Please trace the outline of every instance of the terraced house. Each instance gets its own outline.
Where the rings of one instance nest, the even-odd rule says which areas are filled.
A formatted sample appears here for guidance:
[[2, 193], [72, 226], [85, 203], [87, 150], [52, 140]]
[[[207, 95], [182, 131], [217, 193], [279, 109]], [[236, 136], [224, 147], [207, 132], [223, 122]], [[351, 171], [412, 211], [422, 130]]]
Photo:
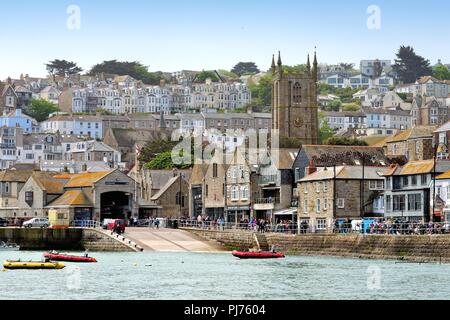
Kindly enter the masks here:
[[384, 175], [385, 179], [385, 218], [398, 219], [407, 219], [408, 221], [423, 222], [429, 222], [430, 220], [439, 221], [441, 217], [441, 212], [437, 212], [433, 213], [430, 204], [436, 191], [430, 186], [434, 176], [441, 174], [450, 170], [450, 161], [439, 161], [435, 163], [433, 160], [424, 160], [422, 161], [410, 161], [403, 166], [393, 165], [388, 169]]
[[384, 177], [385, 167], [340, 166], [335, 167], [316, 168], [312, 166], [308, 168], [309, 174], [300, 180], [298, 184], [298, 223], [306, 222], [312, 232], [330, 232], [336, 219], [341, 219], [358, 220], [365, 217], [382, 217], [384, 210], [384, 199], [383, 195], [384, 187]]

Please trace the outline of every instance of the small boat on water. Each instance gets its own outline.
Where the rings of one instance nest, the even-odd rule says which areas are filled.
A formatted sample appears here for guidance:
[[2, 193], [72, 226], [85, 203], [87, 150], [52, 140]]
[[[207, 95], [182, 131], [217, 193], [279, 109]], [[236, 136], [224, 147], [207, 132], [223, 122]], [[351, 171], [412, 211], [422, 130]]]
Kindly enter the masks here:
[[268, 251], [247, 252], [238, 251], [234, 250], [236, 251], [232, 251], [232, 255], [241, 259], [266, 259], [281, 258], [285, 258], [285, 256], [283, 253]]
[[18, 244], [10, 243], [6, 243], [2, 241], [1, 243], [0, 241], [0, 251], [18, 251], [20, 250], [20, 246], [16, 245]]
[[43, 254], [43, 256], [48, 259], [55, 261], [76, 262], [90, 263], [94, 263], [98, 261], [95, 258], [86, 256], [77, 256], [52, 252], [48, 252]]
[[4, 268], [7, 269], [17, 270], [22, 269], [31, 269], [35, 270], [40, 269], [62, 269], [66, 266], [64, 264], [57, 262], [52, 262], [30, 261], [16, 261], [6, 260], [3, 265]]

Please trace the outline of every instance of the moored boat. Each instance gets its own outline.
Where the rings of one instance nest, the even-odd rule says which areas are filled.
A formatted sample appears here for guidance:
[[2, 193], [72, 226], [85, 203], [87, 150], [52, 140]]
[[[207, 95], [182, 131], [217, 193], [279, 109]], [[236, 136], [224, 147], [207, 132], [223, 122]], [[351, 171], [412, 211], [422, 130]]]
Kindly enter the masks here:
[[285, 256], [283, 253], [268, 251], [248, 252], [236, 251], [236, 250], [232, 252], [232, 255], [241, 259], [264, 259], [281, 258], [285, 258]]
[[91, 257], [81, 256], [77, 256], [65, 254], [56, 253], [52, 253], [46, 252], [48, 253], [44, 253], [44, 257], [51, 260], [56, 261], [74, 262], [93, 263], [97, 262], [96, 258]]
[[19, 245], [13, 243], [9, 243], [1, 242], [0, 245], [0, 251], [18, 251], [20, 250], [20, 246], [17, 246]]
[[35, 269], [33, 270], [42, 269], [62, 269], [66, 266], [64, 264], [57, 262], [51, 262], [29, 261], [17, 261], [5, 260], [3, 266], [6, 269], [17, 269], [15, 270], [23, 269]]

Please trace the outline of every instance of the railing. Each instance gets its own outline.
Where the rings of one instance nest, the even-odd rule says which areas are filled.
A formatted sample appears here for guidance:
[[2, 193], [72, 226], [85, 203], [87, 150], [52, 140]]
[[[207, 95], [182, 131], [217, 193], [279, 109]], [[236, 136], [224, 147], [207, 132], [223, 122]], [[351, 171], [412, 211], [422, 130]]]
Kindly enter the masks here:
[[168, 219], [166, 226], [174, 228], [182, 227], [209, 230], [235, 230], [251, 232], [277, 233], [294, 234], [339, 234], [346, 235], [352, 234], [375, 235], [390, 235], [394, 236], [409, 235], [429, 235], [450, 234], [450, 223], [433, 223], [429, 224], [412, 222], [408, 223], [376, 223], [362, 226], [349, 223], [343, 223], [329, 227], [322, 224], [313, 225], [304, 223], [281, 222], [276, 224], [266, 223], [262, 225], [255, 221], [242, 223], [224, 222], [213, 220], [202, 221], [181, 219]]
[[101, 222], [92, 220], [75, 220], [70, 223], [71, 228], [72, 227], [89, 228], [101, 228], [102, 226]]
[[285, 223], [271, 224], [269, 223], [259, 224], [255, 221], [251, 223], [249, 222], [242, 223], [226, 222], [222, 222], [214, 220], [201, 221], [193, 220], [173, 219], [169, 219], [168, 226], [173, 225], [173, 221], [177, 221], [177, 227], [195, 228], [209, 230], [236, 230], [252, 232], [273, 233], [282, 233], [297, 234], [297, 223]]
[[275, 198], [258, 198], [254, 200], [254, 204], [271, 204], [280, 203], [279, 198], [273, 197]]
[[260, 185], [273, 184], [275, 184], [278, 180], [278, 175], [264, 175], [260, 177], [258, 182], [259, 182]]

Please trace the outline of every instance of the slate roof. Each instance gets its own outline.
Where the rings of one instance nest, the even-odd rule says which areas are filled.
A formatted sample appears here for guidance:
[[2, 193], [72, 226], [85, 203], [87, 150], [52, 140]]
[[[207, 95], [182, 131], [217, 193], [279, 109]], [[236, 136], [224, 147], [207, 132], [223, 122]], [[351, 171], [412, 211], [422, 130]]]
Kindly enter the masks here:
[[410, 139], [425, 138], [431, 137], [433, 136], [433, 132], [436, 130], [436, 126], [416, 126], [414, 127], [404, 131], [402, 131], [386, 141], [387, 143], [405, 141]]
[[92, 202], [88, 196], [86, 195], [84, 191], [80, 190], [67, 190], [64, 194], [52, 202], [48, 205], [47, 204], [47, 208], [52, 207], [88, 207], [93, 207]]
[[[363, 174], [363, 166], [340, 166], [336, 168], [336, 179], [347, 180], [362, 180]], [[300, 182], [305, 182], [327, 180], [334, 179], [334, 167], [325, 167], [327, 168], [322, 168], [315, 172], [301, 179]], [[364, 179], [369, 180], [383, 180], [386, 167], [368, 167], [364, 166]]]
[[170, 178], [164, 186], [153, 196], [152, 196], [151, 200], [154, 201], [159, 199], [173, 184], [179, 180], [180, 176], [176, 176], [171, 178]]
[[355, 165], [361, 165], [360, 157], [365, 154], [366, 162], [365, 160], [366, 165], [379, 166], [385, 166], [389, 162], [383, 151], [383, 148], [362, 146], [343, 146], [321, 145], [304, 145], [300, 151], [301, 153], [304, 152], [309, 160], [313, 160], [316, 166], [332, 166], [336, 164]]
[[110, 172], [104, 172], [82, 173], [73, 175], [66, 185], [64, 186], [67, 188], [87, 187], [91, 187], [98, 181], [111, 173], [112, 171]]
[[68, 182], [68, 178], [61, 178], [55, 177], [55, 175], [47, 172], [35, 171], [37, 172], [33, 172], [32, 177], [41, 188], [41, 189], [46, 191], [49, 194], [63, 194], [64, 185]]
[[115, 128], [111, 128], [113, 134], [119, 146], [124, 147], [128, 147], [132, 148], [136, 143], [140, 144], [145, 145], [149, 142], [159, 139], [165, 135], [160, 132], [155, 130], [142, 130]]
[[3, 182], [20, 182], [25, 183], [33, 173], [33, 171], [31, 170], [6, 170], [0, 172], [0, 181]]

